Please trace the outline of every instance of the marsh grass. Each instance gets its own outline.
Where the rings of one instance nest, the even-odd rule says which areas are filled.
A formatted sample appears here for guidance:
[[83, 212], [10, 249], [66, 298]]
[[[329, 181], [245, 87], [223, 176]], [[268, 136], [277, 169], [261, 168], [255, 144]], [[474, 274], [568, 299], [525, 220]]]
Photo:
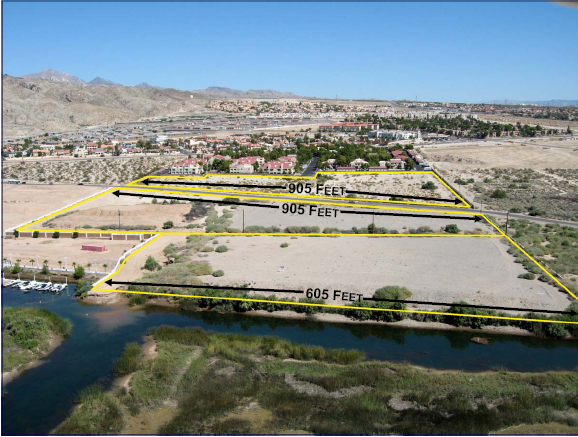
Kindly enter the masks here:
[[[79, 395], [80, 406], [56, 431], [66, 433], [114, 433], [119, 431], [123, 414], [135, 414], [144, 408], [155, 408], [169, 397], [178, 401], [178, 413], [157, 431], [161, 434], [236, 434], [253, 432], [255, 423], [246, 417], [230, 417], [229, 413], [242, 411], [250, 404], [256, 404], [271, 417], [266, 425], [268, 433], [274, 434], [289, 430], [302, 430], [317, 434], [485, 434], [521, 424], [534, 425], [545, 423], [560, 427], [576, 426], [571, 414], [578, 406], [578, 372], [529, 373], [436, 371], [394, 363], [367, 361], [357, 353], [336, 352], [314, 346], [300, 345], [271, 337], [209, 333], [197, 328], [181, 328], [162, 326], [149, 331], [157, 343], [158, 355], [153, 360], [142, 362], [130, 381], [130, 392], [118, 391], [115, 395], [102, 393], [98, 387], [89, 387]], [[301, 393], [285, 382], [286, 374], [319, 387], [319, 392]], [[331, 397], [323, 394], [349, 388], [349, 393], [339, 397]], [[401, 399], [407, 404], [401, 409], [391, 407]], [[124, 354], [135, 355], [131, 348]]]

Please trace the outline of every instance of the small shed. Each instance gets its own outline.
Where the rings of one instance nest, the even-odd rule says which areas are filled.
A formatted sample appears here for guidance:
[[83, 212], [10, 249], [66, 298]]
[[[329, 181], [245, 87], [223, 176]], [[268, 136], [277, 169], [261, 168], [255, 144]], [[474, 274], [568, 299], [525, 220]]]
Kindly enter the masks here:
[[95, 245], [83, 244], [82, 246], [82, 250], [93, 251], [98, 252], [102, 252], [106, 251], [106, 249], [104, 245]]

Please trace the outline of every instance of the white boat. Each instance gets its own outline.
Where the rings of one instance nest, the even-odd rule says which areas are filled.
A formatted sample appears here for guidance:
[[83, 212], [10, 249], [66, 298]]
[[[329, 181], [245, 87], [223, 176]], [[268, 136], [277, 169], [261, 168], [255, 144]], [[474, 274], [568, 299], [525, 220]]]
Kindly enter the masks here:
[[36, 288], [36, 290], [41, 291], [49, 291], [51, 288], [53, 284], [50, 282], [46, 283], [42, 283], [42, 285]]
[[34, 287], [33, 289], [38, 291], [42, 289], [45, 285], [45, 283], [41, 282], [37, 282], [37, 283]]
[[21, 280], [15, 279], [16, 280], [11, 280], [6, 283], [5, 286], [10, 287], [14, 287], [18, 284], [22, 282]]
[[23, 289], [23, 287], [28, 285], [29, 283], [29, 281], [20, 281], [20, 282], [15, 284], [14, 287], [16, 288]]
[[62, 291], [66, 286], [66, 284], [53, 284], [50, 290], [50, 291], [58, 293]]
[[30, 281], [29, 283], [25, 285], [20, 287], [21, 290], [30, 290], [35, 288], [38, 284], [36, 281]]

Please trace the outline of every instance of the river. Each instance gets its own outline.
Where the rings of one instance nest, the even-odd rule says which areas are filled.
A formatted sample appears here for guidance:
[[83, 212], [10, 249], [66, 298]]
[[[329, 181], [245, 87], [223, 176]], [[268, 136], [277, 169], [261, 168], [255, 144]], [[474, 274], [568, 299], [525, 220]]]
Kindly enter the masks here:
[[471, 342], [472, 333], [452, 331], [414, 330], [384, 326], [351, 324], [334, 324], [210, 312], [183, 312], [160, 307], [141, 309], [111, 308], [84, 304], [73, 297], [73, 285], [63, 295], [40, 294], [36, 292], [25, 294], [21, 291], [8, 288], [2, 290], [2, 306], [43, 306], [72, 321], [74, 331], [41, 365], [27, 371], [4, 387], [2, 407], [2, 434], [47, 434], [65, 418], [73, 407], [75, 396], [86, 386], [97, 383], [108, 389], [112, 382], [112, 364], [120, 355], [125, 344], [134, 341], [141, 342], [149, 329], [158, 325], [193, 326], [217, 332], [239, 333], [276, 336], [297, 342], [333, 348], [355, 348], [365, 351], [368, 358], [408, 363], [440, 369], [458, 369], [470, 371], [481, 371], [499, 368], [522, 372], [556, 370], [575, 370], [578, 362], [578, 342], [513, 336], [483, 334], [494, 341], [489, 345], [481, 345]]

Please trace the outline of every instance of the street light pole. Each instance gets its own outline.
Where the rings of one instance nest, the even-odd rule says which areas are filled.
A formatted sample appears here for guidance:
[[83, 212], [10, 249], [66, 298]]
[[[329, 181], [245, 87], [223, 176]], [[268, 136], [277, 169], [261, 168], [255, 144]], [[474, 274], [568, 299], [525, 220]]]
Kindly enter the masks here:
[[120, 209], [118, 209], [119, 222], [118, 229], [120, 232], [121, 228], [121, 216]]

